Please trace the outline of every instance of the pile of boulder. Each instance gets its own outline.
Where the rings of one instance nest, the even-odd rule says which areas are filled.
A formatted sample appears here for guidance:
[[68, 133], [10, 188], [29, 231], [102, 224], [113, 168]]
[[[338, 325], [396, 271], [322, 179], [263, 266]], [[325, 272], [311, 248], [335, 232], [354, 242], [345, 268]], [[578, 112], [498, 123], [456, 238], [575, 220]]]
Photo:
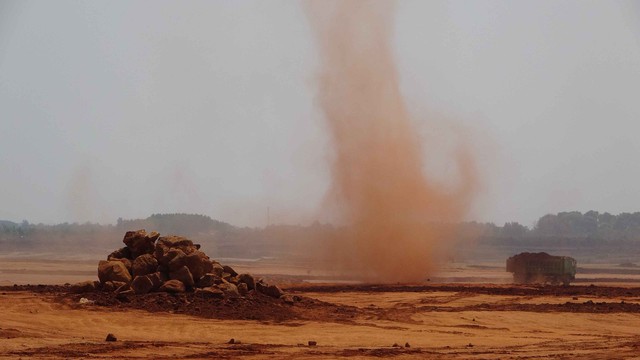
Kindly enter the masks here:
[[98, 287], [104, 291], [111, 291], [121, 294], [145, 294], [151, 292], [163, 292], [174, 293], [193, 292], [217, 298], [236, 297], [243, 297], [254, 291], [275, 298], [280, 298], [285, 294], [278, 286], [266, 284], [262, 279], [257, 280], [250, 274], [239, 274], [232, 268], [209, 258], [204, 252], [200, 251], [201, 246], [182, 236], [161, 236], [156, 232], [147, 233], [143, 230], [126, 232], [123, 241], [126, 246], [115, 251], [108, 255], [107, 260], [100, 261], [98, 265]]

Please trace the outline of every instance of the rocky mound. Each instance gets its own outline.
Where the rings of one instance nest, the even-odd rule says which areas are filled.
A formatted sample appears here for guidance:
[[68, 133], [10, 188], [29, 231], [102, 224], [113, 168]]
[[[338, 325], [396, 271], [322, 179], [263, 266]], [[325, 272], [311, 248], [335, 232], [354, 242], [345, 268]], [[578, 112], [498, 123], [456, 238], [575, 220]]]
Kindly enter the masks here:
[[[278, 286], [265, 283], [261, 278], [257, 280], [250, 274], [239, 274], [229, 266], [220, 264], [199, 250], [201, 246], [182, 236], [161, 236], [156, 231], [147, 234], [145, 230], [128, 231], [122, 240], [126, 246], [109, 254], [106, 260], [101, 260], [98, 265], [98, 274], [99, 282], [90, 281], [74, 285], [71, 290], [78, 293], [99, 290], [123, 295], [134, 294], [144, 294], [152, 292], [179, 293], [191, 292], [214, 298], [234, 298], [243, 297], [256, 292], [278, 299], [285, 295]], [[283, 300], [291, 301], [287, 296]]]

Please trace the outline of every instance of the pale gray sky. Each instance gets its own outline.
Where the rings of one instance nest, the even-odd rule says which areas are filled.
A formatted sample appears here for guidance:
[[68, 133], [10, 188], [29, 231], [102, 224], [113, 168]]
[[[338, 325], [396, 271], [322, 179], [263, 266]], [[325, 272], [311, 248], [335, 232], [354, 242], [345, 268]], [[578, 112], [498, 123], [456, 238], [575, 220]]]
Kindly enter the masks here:
[[[314, 100], [314, 75], [319, 61], [301, 3], [286, 1], [0, 1], [0, 219], [37, 222], [90, 221], [113, 223], [117, 217], [134, 218], [161, 212], [201, 213], [238, 225], [265, 225], [268, 205], [273, 221], [302, 222], [313, 220], [329, 184], [330, 143]], [[545, 213], [569, 210], [640, 211], [640, 12], [639, 1], [460, 1], [444, 2], [400, 1], [397, 8], [395, 46], [403, 92], [426, 141], [440, 141], [438, 128], [454, 124], [471, 134], [483, 175], [483, 188], [469, 219], [494, 222], [519, 221], [528, 225]]]

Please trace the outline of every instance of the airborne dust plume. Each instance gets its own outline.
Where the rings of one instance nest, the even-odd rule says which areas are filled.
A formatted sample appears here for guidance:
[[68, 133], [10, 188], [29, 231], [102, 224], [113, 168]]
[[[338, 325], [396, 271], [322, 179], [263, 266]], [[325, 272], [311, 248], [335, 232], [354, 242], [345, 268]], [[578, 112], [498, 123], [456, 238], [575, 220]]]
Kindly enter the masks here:
[[393, 29], [394, 5], [387, 2], [347, 1], [334, 2], [318, 1], [309, 3], [307, 10], [318, 43], [320, 58], [317, 101], [323, 113], [334, 146], [335, 156], [332, 166], [332, 187], [328, 197], [338, 210], [341, 222], [346, 224], [345, 232], [335, 242], [331, 255], [333, 263], [365, 280], [382, 282], [411, 281], [423, 281], [444, 256], [444, 248], [452, 241], [453, 231], [451, 224], [462, 219], [466, 215], [476, 188], [477, 178], [472, 155], [462, 143], [450, 161], [457, 167], [457, 178], [454, 186], [435, 181], [424, 172], [424, 153], [436, 153], [441, 150], [422, 143], [416, 132], [400, 91], [398, 75], [394, 61], [391, 37]]

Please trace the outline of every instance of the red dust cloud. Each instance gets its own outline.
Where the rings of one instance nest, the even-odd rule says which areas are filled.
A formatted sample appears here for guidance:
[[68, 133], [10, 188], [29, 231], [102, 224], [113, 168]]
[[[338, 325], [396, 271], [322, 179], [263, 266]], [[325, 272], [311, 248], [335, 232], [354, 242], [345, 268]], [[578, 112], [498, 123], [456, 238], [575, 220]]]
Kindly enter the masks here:
[[308, 3], [307, 12], [316, 38], [320, 56], [320, 70], [318, 76], [317, 102], [323, 113], [335, 152], [332, 168], [331, 202], [337, 203], [338, 215], [345, 228], [332, 250], [332, 263], [349, 274], [366, 281], [383, 282], [409, 282], [424, 281], [446, 254], [444, 250], [453, 240], [453, 223], [462, 220], [467, 213], [477, 187], [477, 177], [473, 158], [469, 150], [462, 143], [450, 160], [458, 170], [454, 187], [434, 180], [424, 170], [424, 153], [436, 153], [440, 150], [420, 141], [401, 93], [391, 40], [393, 30], [394, 4], [387, 2], [352, 1], [317, 1]]

